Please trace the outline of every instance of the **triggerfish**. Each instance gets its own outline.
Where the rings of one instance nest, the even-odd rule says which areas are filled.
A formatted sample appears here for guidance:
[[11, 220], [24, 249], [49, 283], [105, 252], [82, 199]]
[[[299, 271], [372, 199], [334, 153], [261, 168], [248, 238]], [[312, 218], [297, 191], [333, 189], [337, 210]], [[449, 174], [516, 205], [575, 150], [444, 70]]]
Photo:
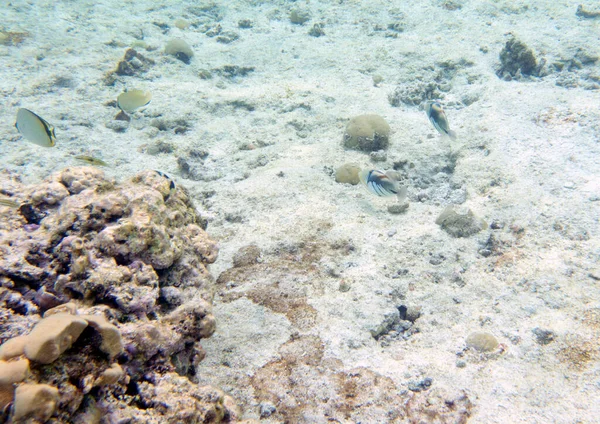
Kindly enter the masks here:
[[379, 196], [385, 197], [386, 196], [397, 196], [399, 201], [401, 202], [406, 198], [407, 190], [407, 186], [401, 186], [399, 182], [394, 178], [390, 172], [384, 172], [379, 170], [369, 169], [359, 171], [359, 179], [367, 188], [371, 192]]
[[456, 140], [457, 136], [454, 131], [450, 130], [447, 118], [445, 113], [441, 106], [438, 102], [430, 101], [425, 104], [425, 109], [427, 116], [437, 131], [443, 135], [449, 136], [452, 140]]

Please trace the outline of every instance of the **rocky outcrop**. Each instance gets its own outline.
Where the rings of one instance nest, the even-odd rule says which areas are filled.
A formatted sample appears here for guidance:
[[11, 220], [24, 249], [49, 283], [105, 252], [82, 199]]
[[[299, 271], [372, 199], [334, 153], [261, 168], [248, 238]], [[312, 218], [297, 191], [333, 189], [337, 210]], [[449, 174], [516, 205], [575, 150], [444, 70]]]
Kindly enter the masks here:
[[210, 336], [216, 329], [211, 307], [215, 286], [206, 266], [217, 259], [217, 246], [205, 233], [206, 224], [197, 213], [185, 191], [164, 174], [154, 171], [143, 172], [120, 184], [108, 178], [95, 167], [66, 168], [38, 185], [27, 186], [11, 175], [3, 174], [2, 194], [20, 205], [16, 208], [0, 207], [0, 365], [0, 398], [4, 419], [20, 422], [57, 418], [59, 422], [100, 422], [103, 416], [117, 421], [128, 417], [136, 422], [232, 422], [240, 416], [232, 399], [216, 388], [195, 386], [195, 368], [205, 355], [199, 340]]

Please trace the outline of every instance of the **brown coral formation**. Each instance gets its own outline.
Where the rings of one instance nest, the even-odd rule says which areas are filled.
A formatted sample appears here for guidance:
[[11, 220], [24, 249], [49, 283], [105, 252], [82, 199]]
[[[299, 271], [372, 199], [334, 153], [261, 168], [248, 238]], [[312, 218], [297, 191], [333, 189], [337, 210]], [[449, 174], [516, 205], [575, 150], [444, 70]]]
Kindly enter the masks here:
[[217, 258], [217, 247], [205, 232], [205, 222], [199, 217], [184, 190], [162, 173], [146, 171], [121, 184], [107, 178], [96, 167], [67, 168], [36, 186], [24, 186], [12, 175], [2, 174], [2, 194], [21, 204], [18, 209], [0, 208], [0, 343], [0, 400], [4, 409], [1, 419], [46, 421], [52, 417], [59, 422], [100, 422], [103, 416], [115, 421], [128, 417], [139, 422], [218, 422], [235, 420], [239, 414], [231, 398], [213, 388], [199, 388], [194, 385], [196, 365], [205, 356], [199, 341], [215, 332], [215, 321], [211, 311], [215, 283], [205, 267]]

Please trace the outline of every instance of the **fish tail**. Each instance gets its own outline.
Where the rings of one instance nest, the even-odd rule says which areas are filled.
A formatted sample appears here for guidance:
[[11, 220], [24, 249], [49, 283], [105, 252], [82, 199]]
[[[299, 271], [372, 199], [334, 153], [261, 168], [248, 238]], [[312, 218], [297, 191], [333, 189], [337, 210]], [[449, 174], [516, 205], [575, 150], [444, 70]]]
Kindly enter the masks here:
[[451, 140], [456, 141], [457, 137], [457, 136], [456, 132], [452, 130], [448, 130], [448, 133], [447, 133]]
[[396, 195], [397, 195], [397, 198], [400, 203], [404, 202], [407, 196], [407, 187], [405, 186], [401, 187], [400, 187]]

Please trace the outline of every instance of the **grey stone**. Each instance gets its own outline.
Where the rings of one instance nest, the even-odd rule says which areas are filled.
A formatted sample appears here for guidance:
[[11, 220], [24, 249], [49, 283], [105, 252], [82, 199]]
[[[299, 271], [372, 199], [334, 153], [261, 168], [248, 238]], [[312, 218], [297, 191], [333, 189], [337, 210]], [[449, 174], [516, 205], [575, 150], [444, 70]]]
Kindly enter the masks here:
[[409, 201], [405, 201], [401, 203], [395, 203], [388, 206], [388, 212], [392, 214], [400, 214], [405, 212], [409, 207]]
[[440, 227], [453, 237], [468, 237], [488, 227], [487, 224], [483, 221], [475, 216], [471, 210], [467, 209], [466, 213], [462, 214], [457, 213], [452, 205], [449, 205], [436, 220], [436, 224], [440, 225]]
[[261, 418], [265, 418], [269, 417], [274, 413], [276, 412], [276, 408], [272, 403], [268, 402], [261, 402], [259, 406], [259, 410], [260, 416]]
[[532, 331], [536, 338], [536, 342], [541, 345], [546, 345], [554, 341], [556, 336], [554, 332], [536, 327]]

